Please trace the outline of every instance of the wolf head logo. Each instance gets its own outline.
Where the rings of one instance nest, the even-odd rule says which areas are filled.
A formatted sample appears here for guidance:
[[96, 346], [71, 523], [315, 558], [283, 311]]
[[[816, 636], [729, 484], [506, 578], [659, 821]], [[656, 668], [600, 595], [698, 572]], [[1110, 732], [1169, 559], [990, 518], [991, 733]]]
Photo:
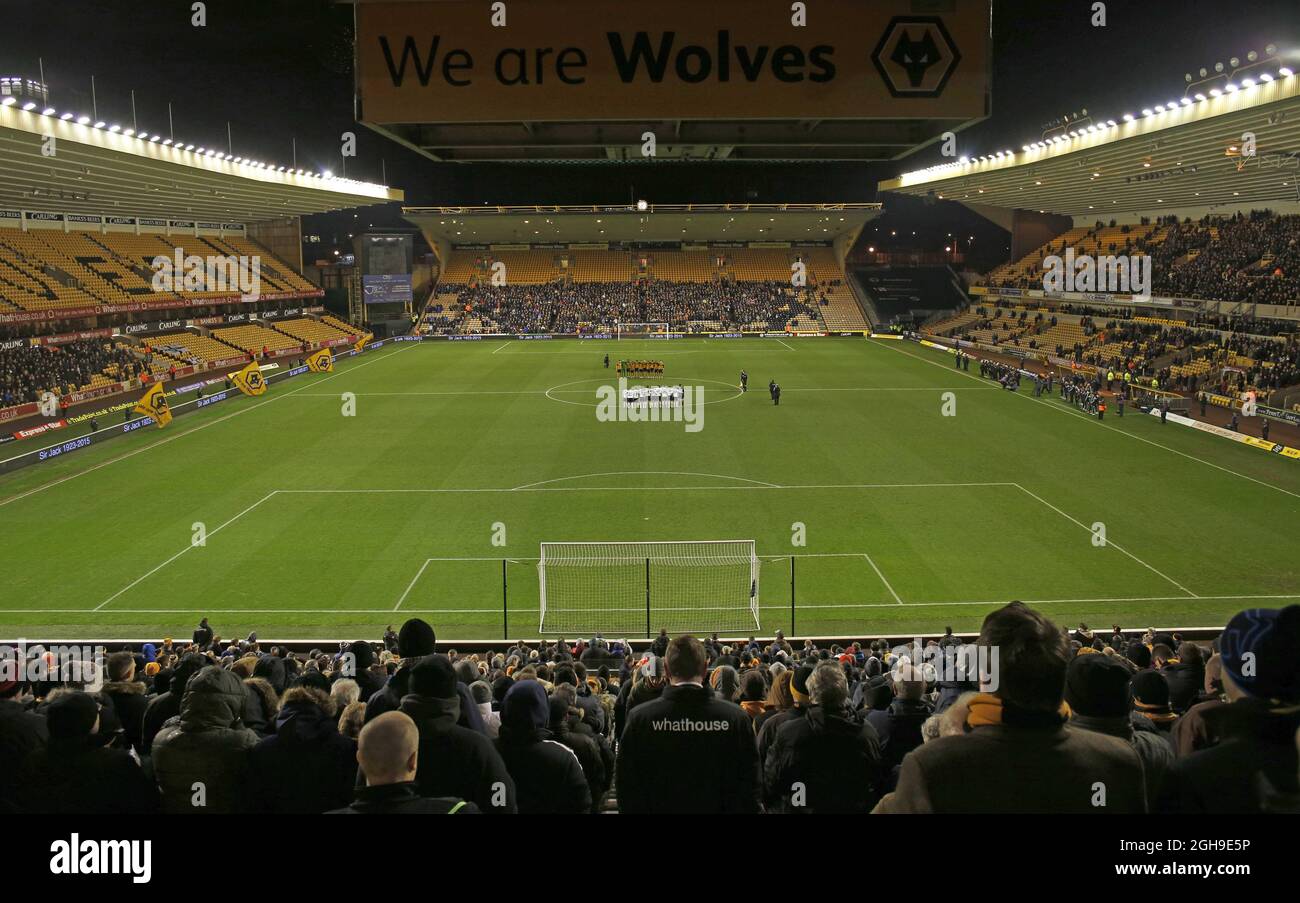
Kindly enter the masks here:
[[891, 56], [891, 61], [904, 69], [912, 88], [919, 88], [929, 68], [939, 62], [940, 53], [931, 33], [927, 28], [919, 40], [912, 37], [911, 32], [905, 30], [898, 42]]

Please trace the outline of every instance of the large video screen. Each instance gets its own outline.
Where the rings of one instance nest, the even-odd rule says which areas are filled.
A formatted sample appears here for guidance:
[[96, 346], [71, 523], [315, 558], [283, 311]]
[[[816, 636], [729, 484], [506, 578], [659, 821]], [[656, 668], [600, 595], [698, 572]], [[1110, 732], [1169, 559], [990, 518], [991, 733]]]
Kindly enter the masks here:
[[410, 303], [413, 299], [413, 286], [411, 274], [405, 275], [363, 275], [363, 289], [365, 304], [387, 303]]

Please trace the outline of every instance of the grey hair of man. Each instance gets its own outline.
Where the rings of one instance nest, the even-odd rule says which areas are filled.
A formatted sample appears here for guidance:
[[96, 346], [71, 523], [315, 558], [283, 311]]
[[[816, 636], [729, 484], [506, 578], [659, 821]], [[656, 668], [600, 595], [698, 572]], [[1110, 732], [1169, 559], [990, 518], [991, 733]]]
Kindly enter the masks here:
[[808, 686], [812, 703], [827, 709], [835, 709], [843, 707], [847, 701], [848, 695], [847, 679], [839, 662], [827, 661], [818, 665], [808, 679]]

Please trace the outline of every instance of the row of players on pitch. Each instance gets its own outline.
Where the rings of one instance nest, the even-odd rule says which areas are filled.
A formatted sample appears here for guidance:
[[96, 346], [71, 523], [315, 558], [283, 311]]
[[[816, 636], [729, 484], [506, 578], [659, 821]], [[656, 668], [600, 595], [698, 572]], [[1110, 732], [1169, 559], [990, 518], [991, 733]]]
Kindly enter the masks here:
[[[664, 364], [660, 361], [619, 361], [618, 373], [627, 373], [631, 375], [663, 375]], [[769, 381], [769, 395], [774, 404], [779, 406], [781, 394], [781, 387], [774, 379]], [[740, 388], [742, 392], [747, 392], [747, 386], [749, 375], [743, 368], [740, 372]], [[610, 365], [610, 357], [606, 354], [603, 361], [604, 366], [607, 370]], [[653, 369], [641, 370], [637, 369], [638, 365], [647, 365]]]

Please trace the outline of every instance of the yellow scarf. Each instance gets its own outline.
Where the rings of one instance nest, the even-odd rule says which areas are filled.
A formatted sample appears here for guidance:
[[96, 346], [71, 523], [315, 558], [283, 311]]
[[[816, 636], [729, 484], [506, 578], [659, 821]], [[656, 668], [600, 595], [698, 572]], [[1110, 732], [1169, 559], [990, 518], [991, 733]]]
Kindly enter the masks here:
[[[1005, 710], [1001, 699], [992, 694], [986, 693], [980, 693], [970, 699], [966, 722], [967, 726], [971, 728], [982, 726], [999, 725], [1004, 723]], [[1071, 711], [1066, 703], [1062, 702], [1056, 714], [1062, 724], [1068, 720]], [[1045, 720], [1045, 716], [1035, 715], [1034, 720]]]

